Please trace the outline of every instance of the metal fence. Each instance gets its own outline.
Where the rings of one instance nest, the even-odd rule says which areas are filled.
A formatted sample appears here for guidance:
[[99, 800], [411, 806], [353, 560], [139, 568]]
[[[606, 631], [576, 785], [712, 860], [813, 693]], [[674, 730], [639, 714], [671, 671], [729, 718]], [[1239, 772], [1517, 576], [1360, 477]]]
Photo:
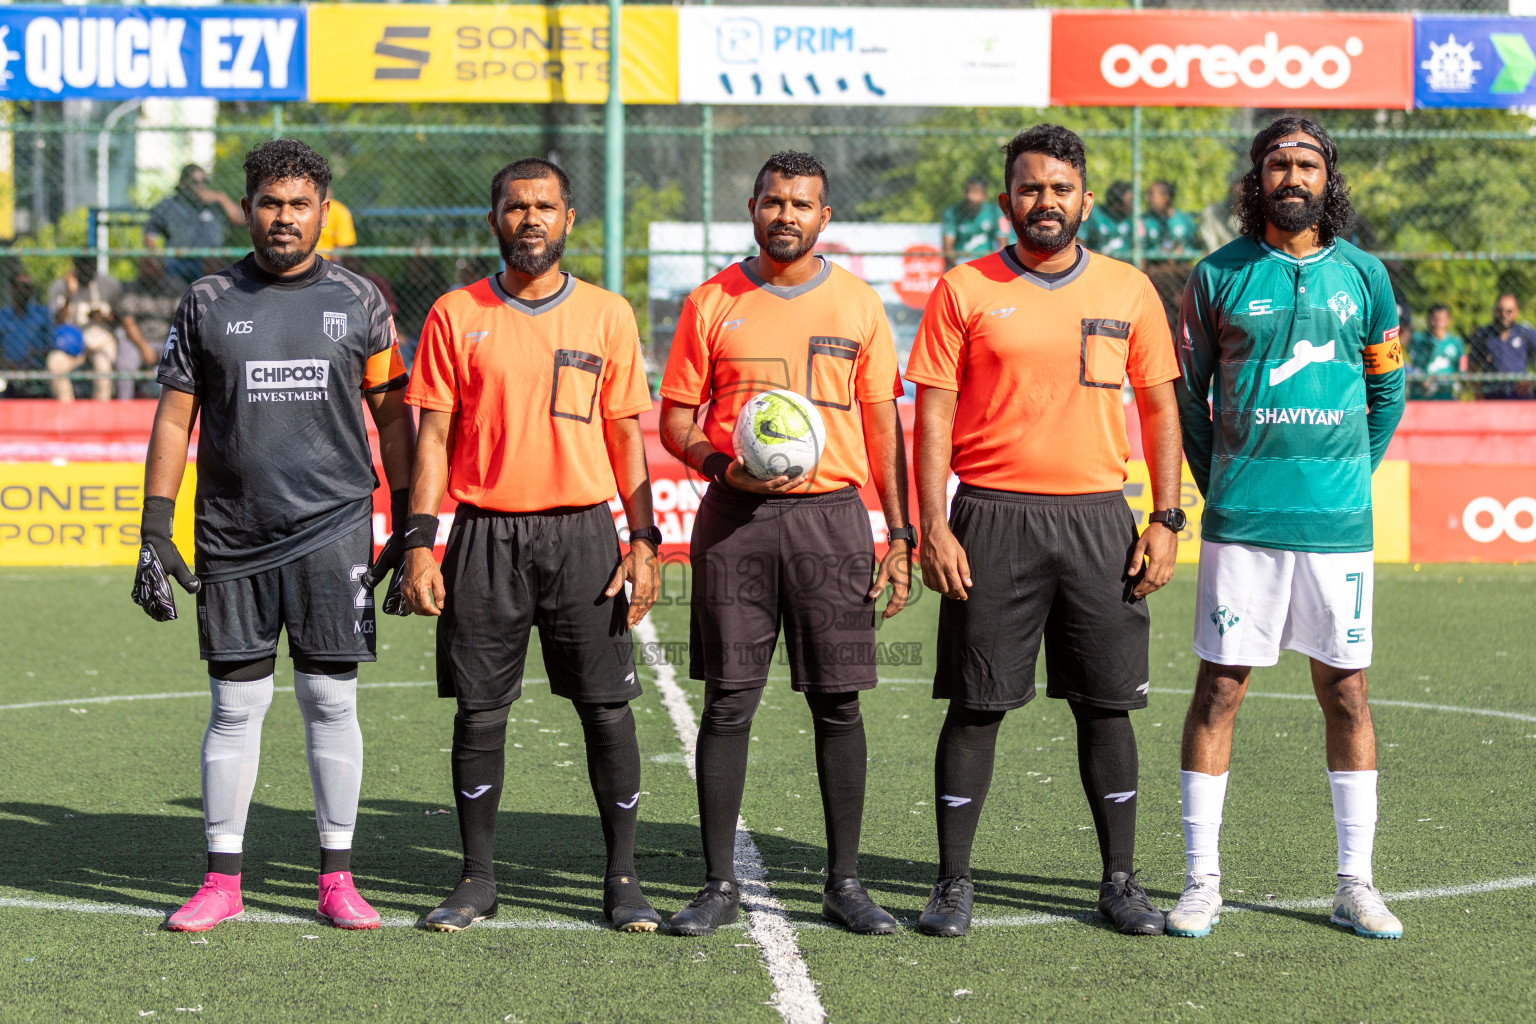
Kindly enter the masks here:
[[[208, 166], [210, 187], [237, 198], [244, 190], [241, 157], [252, 145], [281, 134], [303, 139], [329, 158], [336, 174], [333, 193], [355, 216], [357, 242], [340, 257], [387, 288], [407, 348], [440, 293], [498, 269], [498, 254], [484, 221], [491, 175], [510, 158], [549, 155], [573, 178], [578, 223], [569, 242], [567, 268], [592, 281], [603, 280], [604, 110], [587, 106], [226, 104], [216, 111], [123, 109], [109, 128], [110, 105], [81, 103], [1, 104], [0, 140], [10, 140], [16, 236], [0, 259], [0, 324], [7, 329], [0, 371], [12, 394], [47, 395], [46, 352], [19, 343], [20, 291], [29, 277], [39, 300], [80, 261], [82, 274], [99, 264], [123, 286], [123, 310], [134, 315], [151, 348], [158, 348], [182, 285], [165, 274], [165, 257], [219, 264], [249, 250], [243, 228], [227, 225], [228, 248], [168, 252], [146, 249], [143, 227], [148, 210], [174, 187], [176, 170], [186, 161]], [[742, 223], [755, 175], [768, 153], [787, 148], [811, 150], [829, 166], [836, 222], [934, 224], [976, 175], [995, 193], [1001, 185], [1000, 145], [1018, 129], [1045, 119], [1067, 124], [1088, 140], [1090, 185], [1103, 203], [1111, 190], [1137, 200], [1156, 180], [1172, 185], [1176, 206], [1204, 228], [1180, 251], [1144, 247], [1122, 254], [1142, 262], [1171, 303], [1200, 252], [1222, 240], [1229, 184], [1247, 167], [1247, 143], [1272, 112], [1210, 109], [977, 109], [677, 106], [628, 108], [626, 130], [625, 293], [636, 309], [653, 364], [664, 358], [681, 284], [649, 284], [652, 223]], [[1453, 331], [1463, 337], [1488, 320], [1496, 296], [1510, 291], [1526, 304], [1536, 297], [1536, 122], [1523, 113], [1487, 111], [1334, 111], [1315, 114], [1339, 140], [1358, 215], [1351, 237], [1383, 259], [1417, 328], [1431, 303], [1450, 307]], [[743, 253], [705, 230], [698, 245], [667, 250], [695, 261], [695, 280]], [[134, 346], [124, 338], [114, 367], [81, 365], [77, 379], [111, 373], [127, 393], [151, 375], [131, 368]], [[898, 316], [897, 335], [911, 337], [917, 313]], [[1463, 387], [1445, 386], [1439, 394], [1476, 394], [1475, 376]]]

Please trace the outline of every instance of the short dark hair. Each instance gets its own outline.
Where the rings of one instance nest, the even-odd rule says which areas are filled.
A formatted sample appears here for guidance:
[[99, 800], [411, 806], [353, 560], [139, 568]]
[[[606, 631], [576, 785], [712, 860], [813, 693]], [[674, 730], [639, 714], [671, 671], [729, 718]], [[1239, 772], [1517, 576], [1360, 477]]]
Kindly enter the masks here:
[[1175, 186], [1169, 181], [1162, 179], [1156, 179], [1151, 182], [1149, 187], [1162, 187], [1166, 192], [1171, 204], [1176, 198], [1177, 192]]
[[1003, 176], [1006, 189], [1011, 190], [1011, 171], [1016, 158], [1022, 153], [1042, 153], [1069, 164], [1079, 172], [1082, 185], [1085, 191], [1088, 184], [1085, 151], [1081, 138], [1066, 127], [1048, 123], [1043, 123], [1020, 132], [1002, 147], [1005, 159]]
[[1257, 237], [1263, 234], [1267, 220], [1261, 179], [1262, 161], [1277, 141], [1288, 135], [1299, 133], [1311, 136], [1322, 153], [1327, 175], [1323, 193], [1323, 213], [1317, 225], [1319, 242], [1327, 246], [1339, 235], [1347, 231], [1354, 217], [1348, 185], [1337, 169], [1338, 147], [1324, 128], [1312, 119], [1292, 114], [1277, 118], [1257, 133], [1250, 147], [1251, 167], [1240, 180], [1240, 194], [1234, 206], [1244, 235]]
[[203, 172], [203, 168], [198, 164], [194, 163], [190, 163], [182, 166], [178, 180], [180, 183], [184, 183], [195, 173]]
[[1429, 307], [1426, 315], [1429, 316], [1442, 311], [1449, 313], [1449, 308], [1446, 304], [1440, 303], [1436, 303]]
[[550, 160], [534, 157], [528, 157], [513, 161], [500, 169], [493, 177], [490, 190], [490, 203], [492, 211], [496, 209], [507, 181], [538, 180], [554, 177], [557, 181], [562, 202], [568, 210], [572, 205], [573, 191], [569, 177], [563, 169]]
[[965, 184], [965, 188], [977, 187], [986, 188], [987, 184], [986, 179], [979, 175], [973, 175], [966, 180]]
[[774, 154], [767, 159], [758, 173], [754, 183], [753, 199], [760, 194], [767, 176], [771, 173], [776, 173], [785, 178], [816, 177], [821, 181], [819, 196], [820, 203], [824, 206], [828, 205], [830, 185], [827, 169], [815, 156], [804, 152], [786, 150]]
[[268, 141], [248, 152], [243, 164], [246, 180], [246, 195], [251, 198], [261, 186], [269, 182], [293, 179], [307, 179], [314, 185], [321, 200], [327, 196], [332, 177], [331, 170], [326, 160], [303, 142], [290, 138], [281, 138]]

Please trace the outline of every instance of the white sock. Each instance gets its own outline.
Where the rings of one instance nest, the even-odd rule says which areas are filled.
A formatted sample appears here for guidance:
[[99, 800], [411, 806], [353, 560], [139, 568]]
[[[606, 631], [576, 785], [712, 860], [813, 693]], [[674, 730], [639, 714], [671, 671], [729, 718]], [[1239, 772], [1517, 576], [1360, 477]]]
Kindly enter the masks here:
[[1372, 859], [1378, 805], [1377, 794], [1378, 771], [1328, 771], [1338, 845], [1338, 876], [1353, 876], [1368, 885], [1373, 883]]
[[306, 748], [321, 848], [337, 850], [351, 848], [359, 798], [363, 756], [363, 742], [356, 715], [357, 672], [355, 668], [344, 675], [336, 676], [304, 673], [294, 670], [295, 692], [305, 727]]
[[1214, 776], [1202, 773], [1180, 770], [1180, 784], [1186, 851], [1186, 872], [1191, 875], [1207, 875], [1219, 878], [1219, 834], [1229, 773]]
[[228, 682], [210, 678], [212, 709], [202, 748], [202, 783], [206, 833], [210, 852], [239, 852], [258, 769], [262, 725], [274, 691], [273, 676], [249, 682]]

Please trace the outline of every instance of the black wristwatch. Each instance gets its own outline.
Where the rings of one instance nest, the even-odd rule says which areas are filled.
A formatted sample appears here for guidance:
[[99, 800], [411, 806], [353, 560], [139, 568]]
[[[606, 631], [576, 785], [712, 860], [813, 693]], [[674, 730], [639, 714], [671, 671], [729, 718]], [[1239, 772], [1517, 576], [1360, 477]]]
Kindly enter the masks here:
[[629, 540], [632, 545], [637, 540], [649, 540], [659, 548], [663, 538], [661, 531], [655, 525], [647, 527], [629, 530]]
[[915, 545], [916, 534], [914, 526], [909, 525], [901, 527], [888, 528], [888, 542], [892, 542], [900, 540], [905, 540], [909, 545]]
[[1176, 534], [1182, 533], [1187, 524], [1187, 517], [1182, 508], [1173, 508], [1167, 510], [1155, 512], [1149, 516], [1149, 523], [1159, 523], [1166, 526]]

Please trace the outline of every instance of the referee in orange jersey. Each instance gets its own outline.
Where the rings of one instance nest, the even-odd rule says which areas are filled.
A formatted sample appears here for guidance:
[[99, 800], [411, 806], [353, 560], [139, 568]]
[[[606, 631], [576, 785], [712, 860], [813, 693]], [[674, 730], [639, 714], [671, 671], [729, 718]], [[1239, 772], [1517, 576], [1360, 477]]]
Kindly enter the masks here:
[[[907, 480], [904, 440], [894, 401], [902, 392], [892, 336], [881, 299], [861, 280], [813, 252], [831, 216], [826, 168], [810, 154], [782, 151], [760, 169], [749, 204], [759, 255], [732, 265], [692, 292], [680, 314], [662, 384], [662, 439], [668, 450], [710, 481], [693, 526], [690, 676], [706, 683], [696, 769], [707, 884], [669, 923], [675, 934], [701, 936], [735, 920], [740, 906], [732, 855], [748, 760], [749, 734], [782, 626], [793, 689], [807, 694], [829, 847], [823, 916], [857, 933], [886, 934], [897, 928], [893, 916], [875, 904], [858, 880], [856, 864], [864, 800], [867, 756], [858, 692], [876, 686], [875, 600], [889, 581], [894, 589], [883, 615], [895, 615], [906, 602], [912, 532], [906, 518]], [[817, 407], [826, 428], [824, 452], [813, 473], [760, 481], [728, 454], [737, 413], [756, 393], [779, 388], [796, 391]], [[873, 477], [892, 542], [876, 573], [870, 519], [856, 489]]]
[[[1171, 579], [1184, 514], [1179, 508], [1181, 443], [1173, 381], [1180, 375], [1163, 306], [1144, 273], [1075, 244], [1077, 229], [1093, 208], [1082, 141], [1062, 126], [1040, 125], [1019, 134], [1005, 147], [1003, 208], [1012, 219], [1018, 242], [947, 273], [928, 300], [906, 376], [918, 386], [917, 476], [922, 524], [921, 565], [925, 584], [942, 593], [934, 697], [950, 701], [936, 756], [936, 805], [940, 852], [939, 879], [918, 926], [931, 935], [962, 935], [969, 927], [973, 894], [969, 859], [980, 812], [991, 781], [997, 733], [1005, 713], [1033, 699], [1036, 659], [1044, 638], [1049, 696], [1067, 700], [1076, 720], [1080, 774], [1096, 828], [1103, 864], [1098, 913], [1124, 934], [1162, 934], [1165, 922], [1133, 875], [1138, 766], [1136, 741], [1128, 713], [1147, 704], [1149, 617], [1143, 598]], [[1127, 378], [1134, 388], [1156, 511], [1140, 536], [1122, 493], [1129, 451], [1120, 387]], [[951, 469], [961, 480], [946, 521], [946, 491]]]
[[[402, 594], [416, 613], [437, 616], [438, 695], [457, 700], [450, 762], [465, 861], [460, 883], [426, 919], [428, 929], [454, 932], [497, 912], [493, 859], [495, 821], [503, 786], [505, 737], [509, 706], [519, 697], [530, 630], [537, 625], [551, 689], [574, 703], [585, 734], [588, 769], [607, 848], [604, 913], [620, 931], [654, 931], [660, 922], [634, 878], [634, 848], [641, 765], [630, 701], [640, 695], [629, 631], [655, 602], [657, 541], [639, 414], [651, 408], [634, 315], [626, 301], [559, 270], [565, 239], [574, 220], [569, 179], [557, 165], [528, 158], [503, 167], [492, 180], [489, 220], [506, 264], [503, 272], [439, 298], [425, 323], [406, 400], [422, 409]], [[458, 502], [441, 574], [431, 556], [444, 490]], [[622, 557], [607, 500], [618, 490], [630, 524], [630, 551]]]

